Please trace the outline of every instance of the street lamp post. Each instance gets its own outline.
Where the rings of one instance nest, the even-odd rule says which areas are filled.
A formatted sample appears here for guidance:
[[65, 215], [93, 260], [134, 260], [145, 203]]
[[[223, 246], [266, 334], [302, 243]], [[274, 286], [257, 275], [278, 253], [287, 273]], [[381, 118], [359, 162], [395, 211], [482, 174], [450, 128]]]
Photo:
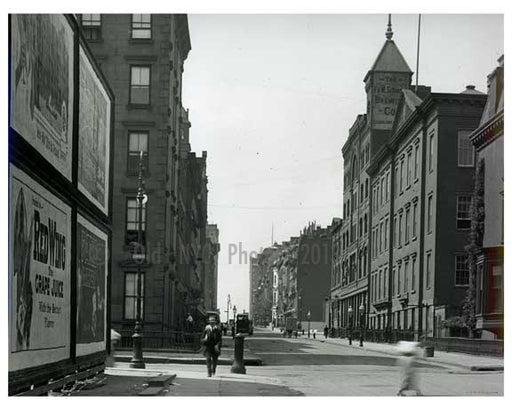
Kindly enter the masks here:
[[361, 302], [361, 304], [359, 308], [360, 320], [360, 347], [363, 347], [363, 335], [365, 327], [364, 318], [365, 320], [364, 312], [365, 314], [365, 306], [363, 302]]
[[311, 313], [309, 309], [307, 313], [308, 325], [308, 338], [310, 338], [310, 323]]
[[233, 339], [236, 333], [237, 320], [236, 317], [237, 310], [236, 305], [233, 305], [233, 309], [232, 307], [234, 320], [234, 325], [232, 329], [232, 333]]
[[302, 297], [299, 293], [298, 300], [298, 313], [299, 327], [302, 331]]
[[142, 345], [143, 341], [142, 328], [141, 301], [142, 295], [142, 280], [141, 263], [143, 263], [145, 259], [145, 248], [142, 242], [142, 224], [143, 206], [147, 200], [147, 197], [144, 190], [142, 177], [143, 163], [143, 152], [141, 150], [139, 160], [138, 187], [137, 195], [138, 211], [138, 244], [136, 252], [134, 252], [133, 257], [134, 260], [137, 264], [137, 287], [136, 310], [136, 320], [134, 330], [132, 337], [133, 343], [133, 356], [130, 363], [130, 368], [145, 368]]
[[349, 306], [348, 311], [348, 333], [349, 345], [352, 345], [352, 336], [353, 318], [353, 310], [351, 306]]

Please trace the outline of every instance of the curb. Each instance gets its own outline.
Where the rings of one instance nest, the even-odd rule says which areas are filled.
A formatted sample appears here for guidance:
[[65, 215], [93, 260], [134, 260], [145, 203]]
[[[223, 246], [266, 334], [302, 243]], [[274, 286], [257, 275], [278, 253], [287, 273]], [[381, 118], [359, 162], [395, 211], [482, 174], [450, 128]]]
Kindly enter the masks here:
[[[417, 357], [418, 362], [433, 365], [438, 365], [441, 367], [456, 367], [471, 371], [504, 371], [504, 366], [500, 365], [468, 365], [438, 360], [431, 360], [421, 357]], [[370, 348], [364, 346], [363, 349], [373, 352], [378, 353], [384, 354], [392, 356], [396, 356], [396, 354], [391, 352]], [[339, 345], [341, 344], [335, 342], [327, 340], [321, 340], [332, 345]], [[345, 347], [356, 348], [360, 348], [360, 346], [348, 345], [341, 345], [341, 346]]]
[[[152, 356], [144, 356], [144, 362], [150, 364], [185, 364], [206, 365], [206, 359], [201, 357], [195, 358], [196, 357], [180, 358], [174, 357]], [[244, 358], [244, 365], [249, 366], [262, 366], [263, 364], [262, 359], [254, 357]], [[228, 358], [218, 358], [218, 365], [232, 365], [233, 361], [233, 357]], [[132, 357], [125, 355], [117, 355], [114, 357], [117, 362], [130, 362]]]

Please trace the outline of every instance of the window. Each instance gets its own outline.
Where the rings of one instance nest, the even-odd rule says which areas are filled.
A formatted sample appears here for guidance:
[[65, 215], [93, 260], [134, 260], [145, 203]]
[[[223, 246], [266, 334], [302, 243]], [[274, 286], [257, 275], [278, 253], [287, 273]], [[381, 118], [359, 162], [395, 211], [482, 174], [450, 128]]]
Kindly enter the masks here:
[[401, 286], [401, 274], [402, 266], [400, 262], [398, 265], [397, 283], [397, 294], [400, 294]]
[[382, 253], [383, 249], [382, 245], [383, 241], [382, 242], [383, 230], [383, 222], [380, 222], [379, 240], [379, 253]]
[[364, 216], [364, 233], [366, 234], [368, 230], [368, 217], [366, 213]]
[[455, 255], [455, 286], [469, 286], [469, 270], [467, 260], [467, 255]]
[[132, 39], [151, 39], [151, 14], [132, 14]]
[[150, 67], [146, 66], [131, 66], [130, 93], [130, 103], [135, 104], [150, 104]]
[[411, 184], [411, 164], [412, 154], [410, 151], [407, 156], [407, 157], [406, 182], [408, 188]]
[[399, 186], [398, 182], [399, 178], [399, 170], [398, 166], [395, 167], [394, 180], [394, 192], [395, 196], [398, 196], [398, 192]]
[[399, 222], [398, 239], [398, 246], [400, 247], [402, 244], [402, 234], [403, 218], [403, 214], [400, 214], [399, 217]]
[[82, 30], [84, 37], [88, 40], [101, 40], [101, 14], [81, 14], [81, 22]]
[[434, 148], [434, 133], [432, 132], [429, 136], [429, 161], [428, 159], [429, 167], [429, 171], [433, 171], [433, 166]]
[[384, 198], [385, 184], [385, 180], [384, 175], [381, 179], [380, 192], [380, 204], [383, 204], [384, 202]]
[[427, 253], [426, 264], [426, 286], [427, 288], [430, 287], [431, 277], [431, 252]]
[[396, 248], [398, 245], [398, 220], [396, 216], [394, 218], [394, 247]]
[[148, 132], [138, 131], [129, 132], [128, 154], [127, 167], [127, 171], [131, 174], [138, 174], [139, 160], [141, 150], [143, 153], [143, 166], [144, 172], [147, 172], [148, 160], [147, 152], [148, 150]]
[[[137, 200], [136, 198], [127, 198], [126, 205], [126, 230], [125, 243], [129, 245], [132, 241], [138, 243], [139, 212]], [[143, 245], [145, 244], [146, 218], [146, 207], [143, 203], [142, 212], [142, 241]]]
[[[138, 274], [135, 272], [125, 272], [124, 291], [124, 319], [129, 320], [135, 320], [137, 311], [137, 282]], [[145, 294], [144, 287], [144, 274], [145, 273], [141, 272], [141, 318], [145, 317], [144, 316], [144, 298]]]
[[472, 196], [457, 196], [457, 229], [469, 229], [471, 226], [471, 214]]
[[417, 203], [416, 201], [413, 205], [413, 216], [412, 235], [414, 239], [417, 235]]
[[386, 218], [385, 220], [384, 241], [384, 250], [387, 251], [388, 249], [388, 239], [387, 241], [388, 235], [388, 218]]
[[404, 264], [404, 287], [403, 289], [405, 294], [408, 290], [408, 280], [409, 266], [409, 262], [407, 259]]
[[415, 269], [416, 259], [414, 256], [411, 263], [411, 290], [415, 290], [416, 283], [415, 273]]
[[386, 174], [386, 192], [385, 197], [386, 203], [389, 199], [390, 183], [390, 174], [389, 170]]
[[402, 159], [400, 163], [400, 193], [404, 192], [403, 191], [403, 187], [404, 171], [404, 160]]
[[386, 297], [387, 295], [387, 280], [388, 276], [387, 271], [388, 273], [388, 267], [384, 268], [383, 281], [383, 297]]
[[427, 232], [430, 233], [431, 233], [432, 227], [432, 211], [433, 199], [432, 195], [433, 194], [429, 195], [427, 205]]
[[407, 243], [409, 242], [410, 228], [410, 208], [406, 209], [405, 224], [405, 241], [403, 242]]
[[458, 131], [458, 167], [474, 167], [474, 147], [469, 137], [471, 132], [470, 130]]
[[379, 270], [378, 275], [378, 297], [379, 301], [381, 299], [382, 281], [382, 270]]
[[415, 148], [415, 157], [414, 162], [415, 160], [414, 167], [414, 179], [416, 179], [418, 178], [419, 164], [419, 145], [416, 145]]

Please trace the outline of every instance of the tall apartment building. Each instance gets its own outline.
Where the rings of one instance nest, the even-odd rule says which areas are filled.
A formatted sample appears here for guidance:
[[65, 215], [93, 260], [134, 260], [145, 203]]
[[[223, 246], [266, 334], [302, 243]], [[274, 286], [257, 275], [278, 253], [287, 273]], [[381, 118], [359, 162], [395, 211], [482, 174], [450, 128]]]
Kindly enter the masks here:
[[391, 23], [388, 23], [385, 43], [372, 68], [365, 77], [367, 97], [367, 114], [358, 115], [343, 149], [344, 163], [344, 215], [342, 233], [342, 279], [331, 291], [331, 312], [341, 327], [348, 327], [348, 309], [352, 307], [355, 326], [359, 326], [361, 318], [366, 317], [365, 325], [374, 329], [407, 329], [417, 338], [423, 333], [433, 336], [434, 320], [438, 323], [459, 312], [468, 281], [465, 250], [474, 170], [474, 155], [468, 147], [470, 132], [477, 127], [486, 96], [470, 87], [461, 94], [431, 94], [429, 87], [410, 85], [412, 72], [392, 39]]
[[180, 266], [180, 245], [183, 241], [183, 235], [180, 231], [180, 196], [179, 192], [180, 152], [180, 138], [188, 129], [188, 117], [183, 115], [181, 100], [183, 65], [191, 48], [186, 15], [154, 14], [85, 14], [77, 16], [89, 46], [113, 90], [116, 102], [114, 117], [115, 140], [113, 194], [112, 277], [111, 326], [125, 336], [130, 336], [135, 316], [136, 284], [137, 265], [132, 261], [133, 242], [137, 240], [137, 172], [139, 152], [144, 152], [144, 181], [148, 200], [143, 213], [143, 237], [147, 257], [143, 266], [143, 316], [145, 337], [162, 335], [167, 331], [180, 329], [190, 304], [197, 305], [197, 284]]

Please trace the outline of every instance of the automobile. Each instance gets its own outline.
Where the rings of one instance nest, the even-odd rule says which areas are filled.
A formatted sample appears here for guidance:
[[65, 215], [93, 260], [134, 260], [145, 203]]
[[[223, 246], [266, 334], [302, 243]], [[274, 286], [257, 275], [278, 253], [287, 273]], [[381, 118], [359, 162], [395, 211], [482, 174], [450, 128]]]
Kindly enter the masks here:
[[236, 333], [246, 334], [250, 334], [249, 331], [250, 326], [249, 324], [250, 320], [249, 319], [249, 315], [246, 313], [240, 313], [242, 314], [237, 314], [236, 321]]

